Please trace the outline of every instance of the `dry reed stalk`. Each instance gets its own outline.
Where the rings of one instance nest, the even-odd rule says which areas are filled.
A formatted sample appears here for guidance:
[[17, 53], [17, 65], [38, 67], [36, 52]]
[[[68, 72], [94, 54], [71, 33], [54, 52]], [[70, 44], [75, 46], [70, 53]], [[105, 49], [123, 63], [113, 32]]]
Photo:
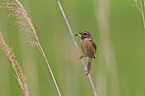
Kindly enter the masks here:
[[[59, 0], [56, 1], [58, 1], [58, 5], [59, 5], [61, 11], [66, 23], [72, 38], [75, 46], [80, 57], [81, 56], [82, 56], [79, 49], [75, 39], [72, 31], [68, 21], [66, 17], [62, 7]], [[87, 76], [89, 83], [91, 86], [94, 96], [97, 96], [97, 94], [93, 83], [91, 77], [89, 73]], [[84, 70], [87, 70], [87, 68], [83, 59], [81, 59], [82, 64], [84, 68]]]
[[56, 88], [59, 95], [60, 96], [61, 96], [61, 93], [60, 92], [57, 84], [52, 71], [47, 59], [40, 43], [39, 39], [37, 35], [34, 27], [30, 19], [27, 14], [26, 10], [24, 9], [22, 4], [17, 0], [11, 0], [13, 1], [5, 0], [4, 1], [4, 2], [2, 6], [4, 7], [2, 8], [6, 8], [14, 12], [12, 13], [10, 13], [9, 16], [12, 16], [16, 18], [17, 22], [18, 23], [20, 28], [22, 29], [20, 30], [25, 32], [32, 33], [30, 34], [34, 37], [34, 41], [32, 41], [28, 42], [32, 44], [30, 45], [36, 46], [42, 54], [46, 62], [50, 72]]
[[29, 96], [29, 93], [26, 82], [25, 83], [25, 78], [22, 72], [22, 70], [20, 66], [15, 57], [15, 55], [11, 47], [10, 49], [7, 44], [5, 42], [1, 34], [1, 31], [0, 33], [0, 45], [1, 49], [5, 52], [11, 62], [14, 69], [16, 73], [18, 82], [19, 82], [19, 84], [25, 95], [25, 96]]
[[[145, 5], [145, 0], [144, 0], [142, 4], [142, 0], [134, 0], [135, 4], [142, 16], [142, 18], [144, 26], [144, 31], [145, 29], [145, 24], [144, 11], [144, 5], [145, 7], [144, 3]], [[134, 6], [134, 5], [133, 4], [133, 6]]]
[[[110, 10], [109, 6], [110, 6], [109, 2], [110, 4], [109, 0], [98, 0], [98, 2], [95, 0], [94, 1], [94, 6], [97, 19], [96, 17], [96, 19], [98, 23], [99, 27], [100, 41], [101, 47], [103, 51], [106, 65], [107, 69], [107, 74], [109, 79], [110, 87], [109, 85], [110, 96], [120, 96], [120, 88], [119, 84], [118, 75], [117, 69], [115, 56], [114, 52], [113, 47], [110, 36], [109, 26], [108, 19]], [[99, 10], [96, 10], [97, 9]]]

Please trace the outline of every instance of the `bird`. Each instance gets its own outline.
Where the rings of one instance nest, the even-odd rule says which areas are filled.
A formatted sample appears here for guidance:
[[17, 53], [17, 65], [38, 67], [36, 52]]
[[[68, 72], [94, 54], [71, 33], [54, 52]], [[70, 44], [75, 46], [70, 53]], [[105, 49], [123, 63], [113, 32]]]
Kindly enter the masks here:
[[80, 33], [76, 34], [75, 35], [75, 36], [79, 36], [81, 39], [81, 49], [84, 54], [85, 55], [80, 56], [80, 59], [84, 58], [82, 57], [87, 57], [88, 59], [88, 63], [86, 73], [87, 71], [86, 75], [88, 75], [91, 69], [91, 67], [92, 59], [95, 58], [96, 51], [97, 47], [93, 39], [91, 34], [89, 32], [85, 31], [81, 31]]

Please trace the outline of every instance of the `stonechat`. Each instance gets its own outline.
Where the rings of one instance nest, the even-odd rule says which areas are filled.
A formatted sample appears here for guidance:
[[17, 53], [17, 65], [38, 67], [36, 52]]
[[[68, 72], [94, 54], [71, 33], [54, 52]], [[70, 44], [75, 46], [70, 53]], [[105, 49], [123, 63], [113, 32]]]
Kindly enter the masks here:
[[88, 59], [87, 74], [85, 75], [88, 75], [91, 69], [91, 67], [92, 59], [95, 58], [96, 48], [97, 48], [95, 43], [90, 33], [86, 31], [83, 31], [77, 34], [75, 34], [75, 36], [79, 36], [81, 39], [81, 46], [82, 52], [85, 54], [81, 56], [80, 59], [84, 58], [82, 57], [87, 57]]

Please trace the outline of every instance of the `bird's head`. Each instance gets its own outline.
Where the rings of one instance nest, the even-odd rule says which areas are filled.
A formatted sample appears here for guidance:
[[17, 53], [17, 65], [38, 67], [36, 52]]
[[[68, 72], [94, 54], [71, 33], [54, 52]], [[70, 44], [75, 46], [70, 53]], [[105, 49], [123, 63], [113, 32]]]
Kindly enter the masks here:
[[87, 39], [92, 39], [92, 37], [90, 33], [86, 31], [83, 31], [77, 34], [75, 34], [75, 36], [79, 36], [82, 40]]

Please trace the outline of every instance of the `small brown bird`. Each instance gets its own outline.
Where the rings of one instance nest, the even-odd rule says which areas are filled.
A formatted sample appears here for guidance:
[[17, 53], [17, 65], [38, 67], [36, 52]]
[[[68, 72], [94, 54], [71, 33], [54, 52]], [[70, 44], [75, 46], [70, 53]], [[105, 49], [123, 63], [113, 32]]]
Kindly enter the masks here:
[[81, 39], [81, 46], [82, 52], [85, 54], [81, 56], [80, 59], [82, 59], [84, 57], [88, 57], [88, 63], [87, 70], [87, 74], [85, 75], [88, 75], [91, 69], [91, 67], [92, 59], [95, 58], [96, 49], [96, 45], [90, 33], [86, 31], [83, 31], [77, 34], [75, 34], [75, 36], [79, 36]]

